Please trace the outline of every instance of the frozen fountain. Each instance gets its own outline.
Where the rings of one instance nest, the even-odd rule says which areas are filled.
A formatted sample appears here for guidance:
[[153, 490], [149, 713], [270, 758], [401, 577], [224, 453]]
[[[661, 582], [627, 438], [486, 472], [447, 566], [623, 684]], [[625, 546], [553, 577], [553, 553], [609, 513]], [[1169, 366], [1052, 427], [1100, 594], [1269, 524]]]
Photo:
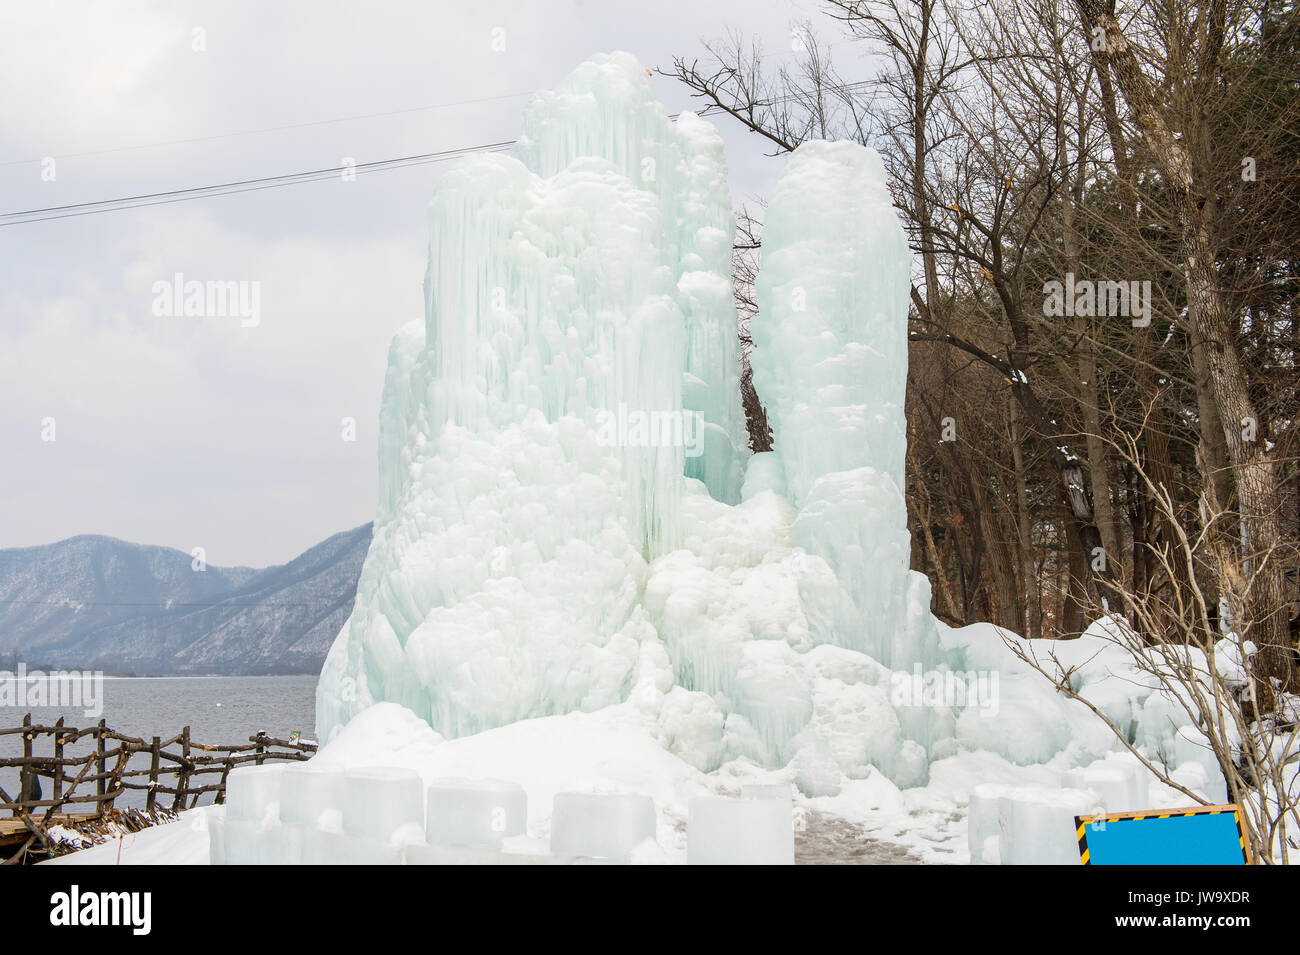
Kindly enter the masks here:
[[475, 155], [444, 175], [431, 200], [425, 317], [400, 329], [390, 351], [380, 424], [380, 502], [353, 613], [329, 653], [318, 688], [317, 731], [322, 740], [377, 701], [399, 702], [445, 737], [461, 737], [529, 718], [630, 705], [670, 751], [705, 772], [739, 757], [770, 767], [794, 766], [804, 792], [834, 792], [839, 780], [881, 771], [901, 785], [924, 784], [930, 759], [951, 742], [951, 716], [926, 707], [896, 707], [890, 693], [892, 673], [939, 659], [926, 578], [910, 571], [903, 485], [907, 294], [910, 256], [874, 151], [846, 143], [807, 143], [790, 157], [767, 212], [759, 315], [753, 320], [755, 379], [775, 432], [775, 452], [749, 457], [738, 393], [738, 348], [730, 271], [733, 222], [721, 137], [709, 123], [686, 111], [673, 121], [654, 97], [647, 72], [627, 53], [595, 57], [528, 105], [515, 154]]

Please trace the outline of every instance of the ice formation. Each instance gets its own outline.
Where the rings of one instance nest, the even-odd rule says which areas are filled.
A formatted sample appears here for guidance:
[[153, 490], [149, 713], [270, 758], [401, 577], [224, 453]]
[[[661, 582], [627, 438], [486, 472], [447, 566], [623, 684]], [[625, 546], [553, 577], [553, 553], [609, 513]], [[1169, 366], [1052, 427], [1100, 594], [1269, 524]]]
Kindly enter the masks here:
[[[139, 862], [176, 861], [161, 845], [202, 835], [195, 861], [381, 863], [614, 861], [792, 862], [795, 817], [810, 810], [900, 836], [927, 861], [1078, 864], [1074, 814], [1186, 806], [1189, 796], [1163, 783], [1098, 720], [1010, 649], [1007, 633], [987, 623], [952, 629], [932, 619], [927, 578], [910, 570], [904, 490], [909, 252], [875, 152], [849, 143], [806, 142], [789, 156], [766, 210], [751, 363], [775, 438], [774, 451], [750, 456], [739, 402], [737, 322], [731, 279], [733, 220], [721, 136], [690, 111], [673, 120], [654, 98], [645, 70], [627, 53], [595, 57], [527, 106], [516, 152], [472, 157], [445, 174], [430, 203], [424, 316], [395, 333], [382, 392], [376, 525], [351, 615], [328, 655], [317, 690], [318, 753], [306, 764], [253, 766], [230, 773], [225, 805], [192, 810], [207, 826], [161, 826], [140, 832]], [[1079, 640], [1017, 645], [1069, 679], [1147, 761], [1215, 804], [1229, 797], [1197, 708], [1167, 672], [1216, 670], [1244, 688], [1243, 648], [1227, 637], [1211, 650], [1165, 647], [1164, 666], [1139, 668], [1129, 647], [1161, 655], [1116, 620], [1099, 621]], [[85, 856], [119, 862], [120, 841], [68, 857]]]
[[752, 322], [754, 383], [767, 405], [780, 475], [797, 514], [792, 529], [794, 543], [832, 568], [847, 601], [821, 601], [827, 617], [816, 622], [816, 639], [862, 651], [889, 667], [937, 663], [937, 639], [930, 621], [927, 578], [909, 571], [910, 543], [903, 492], [906, 445], [903, 405], [907, 375], [907, 320], [911, 256], [902, 230], [896, 222], [882, 164], [875, 152], [847, 142], [812, 142], [795, 151], [772, 197], [765, 218], [762, 267], [757, 286], [759, 317]]
[[688, 863], [712, 865], [794, 865], [794, 834], [792, 822], [793, 808], [788, 793], [785, 798], [746, 798], [736, 799], [713, 796], [695, 798], [690, 804], [688, 828]]
[[[954, 630], [933, 620], [927, 578], [910, 570], [904, 484], [909, 252], [875, 152], [849, 143], [806, 142], [790, 155], [766, 212], [752, 366], [774, 435], [774, 451], [749, 456], [739, 405], [736, 328], [730, 273], [733, 222], [720, 136], [689, 111], [673, 121], [655, 100], [645, 71], [626, 53], [596, 57], [528, 105], [516, 154], [474, 156], [444, 175], [431, 201], [425, 318], [401, 328], [392, 344], [380, 420], [380, 494], [374, 535], [351, 616], [329, 654], [317, 690], [317, 732], [325, 742], [395, 702], [437, 741], [435, 761], [462, 781], [428, 797], [453, 836], [430, 824], [430, 844], [465, 839], [476, 852], [491, 839], [461, 818], [540, 772], [548, 782], [512, 796], [511, 833], [524, 812], [572, 853], [617, 835], [620, 854], [651, 829], [651, 801], [664, 845], [685, 818], [687, 797], [728, 795], [702, 782], [775, 773], [805, 798], [904, 810], [903, 789], [928, 785], [935, 799], [972, 800], [971, 858], [1029, 860], [1041, 832], [1046, 857], [1065, 858], [1061, 814], [1082, 804], [1177, 799], [1113, 753], [1119, 744], [1084, 705], [1069, 700], [1007, 648], [1004, 633], [986, 624]], [[1188, 785], [1216, 794], [1215, 766], [1187, 713], [1106, 632], [1057, 647], [1077, 686], [1145, 752], [1176, 767]], [[769, 809], [701, 801], [699, 813], [723, 820], [696, 852], [712, 858], [742, 845], [742, 818], [766, 827]], [[325, 802], [341, 799], [338, 779], [287, 775], [284, 792], [318, 792], [284, 815], [289, 828], [329, 827]], [[607, 835], [571, 825], [580, 795], [596, 788], [642, 808], [611, 817]], [[578, 762], [553, 786], [567, 752], [638, 753], [594, 770]], [[1011, 787], [971, 797], [978, 781]], [[424, 769], [399, 751], [392, 765]]]
[[530, 716], [605, 705], [627, 696], [647, 626], [637, 601], [647, 565], [680, 540], [677, 512], [686, 474], [698, 475], [720, 500], [734, 499], [739, 489], [741, 436], [730, 269], [731, 217], [720, 138], [711, 126], [687, 113], [674, 124], [652, 98], [644, 72], [629, 56], [597, 57], [529, 106], [517, 156], [481, 155], [446, 174], [431, 202], [425, 321], [402, 328], [392, 344], [381, 419], [381, 492], [374, 539], [360, 583], [356, 608], [323, 671], [317, 724], [327, 730], [375, 700], [400, 701], [452, 736]]
[[749, 458], [739, 405], [736, 324], [730, 273], [733, 220], [721, 140], [714, 127], [687, 111], [674, 122], [654, 98], [644, 69], [626, 53], [595, 57], [527, 107], [516, 155], [475, 156], [444, 176], [431, 201], [425, 319], [401, 328], [392, 345], [381, 414], [381, 500], [353, 614], [329, 654], [319, 685], [317, 731], [324, 738], [377, 700], [401, 703], [450, 738], [538, 716], [631, 703], [671, 751], [704, 771], [741, 757], [769, 766], [795, 765], [805, 791], [834, 791], [840, 779], [880, 770], [904, 786], [924, 782], [928, 760], [951, 744], [952, 715], [891, 701], [891, 672], [938, 662], [926, 578], [908, 570], [909, 545], [902, 493], [909, 253], [875, 152], [848, 143], [808, 143], [791, 156], [768, 209], [754, 373], [775, 431], [776, 452]]

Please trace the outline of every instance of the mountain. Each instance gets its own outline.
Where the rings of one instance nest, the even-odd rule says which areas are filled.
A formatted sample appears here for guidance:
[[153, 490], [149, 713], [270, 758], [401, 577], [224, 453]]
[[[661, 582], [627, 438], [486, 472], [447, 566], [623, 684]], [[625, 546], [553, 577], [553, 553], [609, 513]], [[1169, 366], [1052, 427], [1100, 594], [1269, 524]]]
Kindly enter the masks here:
[[0, 666], [22, 660], [27, 666], [99, 669], [109, 673], [188, 674], [302, 674], [319, 672], [326, 653], [350, 612], [360, 571], [370, 543], [372, 526], [368, 524], [329, 537], [286, 564], [260, 570], [246, 567], [193, 569], [191, 555], [175, 549], [135, 544], [103, 536], [82, 536], [39, 547], [0, 549]]

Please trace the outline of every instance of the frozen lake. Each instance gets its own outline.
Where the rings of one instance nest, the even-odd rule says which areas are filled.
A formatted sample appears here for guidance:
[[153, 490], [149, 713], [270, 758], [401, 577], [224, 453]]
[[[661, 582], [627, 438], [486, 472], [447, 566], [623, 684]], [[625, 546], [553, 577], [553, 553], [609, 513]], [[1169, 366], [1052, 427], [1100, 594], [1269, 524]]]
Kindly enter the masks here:
[[[191, 739], [196, 743], [230, 745], [244, 742], [260, 730], [275, 738], [287, 738], [291, 732], [300, 732], [305, 739], [315, 739], [315, 676], [254, 676], [245, 677], [207, 677], [103, 678], [102, 714], [91, 716], [79, 707], [34, 707], [0, 706], [0, 728], [18, 727], [28, 711], [34, 724], [51, 725], [62, 715], [68, 727], [84, 728], [96, 724], [102, 715], [111, 730], [147, 739], [158, 734], [165, 739], [177, 735], [185, 725], [191, 726]], [[0, 758], [22, 756], [20, 735], [0, 736]], [[18, 771], [0, 768], [0, 786], [12, 796], [17, 796]], [[37, 737], [35, 755], [51, 755], [52, 736]], [[143, 794], [132, 792], [119, 805], [143, 805]], [[69, 753], [89, 750], [94, 744], [85, 739], [78, 748], [69, 747]], [[49, 782], [42, 779], [42, 788], [48, 797]], [[170, 797], [162, 798], [159, 805], [170, 805]]]

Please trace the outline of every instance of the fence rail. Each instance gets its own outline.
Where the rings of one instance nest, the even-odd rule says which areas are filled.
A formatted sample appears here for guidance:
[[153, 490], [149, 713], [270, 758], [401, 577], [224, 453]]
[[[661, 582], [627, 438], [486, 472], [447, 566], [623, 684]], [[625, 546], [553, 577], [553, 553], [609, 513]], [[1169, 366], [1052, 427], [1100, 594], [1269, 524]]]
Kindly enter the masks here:
[[[29, 851], [49, 845], [48, 828], [74, 818], [100, 820], [114, 811], [114, 802], [128, 791], [144, 791], [146, 813], [165, 808], [176, 812], [196, 806], [203, 795], [214, 792], [214, 802], [222, 803], [230, 770], [246, 763], [260, 765], [268, 760], [305, 761], [318, 749], [313, 743], [275, 738], [261, 732], [249, 737], [247, 744], [213, 745], [192, 741], [189, 725], [169, 739], [130, 737], [107, 727], [105, 719], [84, 730], [64, 725], [62, 717], [51, 726], [33, 724], [29, 713], [20, 727], [0, 730], [0, 737], [22, 735], [22, 757], [0, 758], [0, 770], [17, 768], [19, 775], [19, 792], [12, 796], [0, 786], [0, 811], [7, 810], [22, 826], [17, 826], [0, 816], [0, 832], [12, 832], [21, 846], [4, 864], [22, 862]], [[69, 755], [66, 748], [84, 739], [93, 740], [93, 750], [79, 755]], [[38, 739], [51, 738], [51, 755], [36, 755]], [[147, 768], [131, 765], [136, 755], [148, 758]], [[38, 792], [34, 781], [49, 780], [49, 790]]]

